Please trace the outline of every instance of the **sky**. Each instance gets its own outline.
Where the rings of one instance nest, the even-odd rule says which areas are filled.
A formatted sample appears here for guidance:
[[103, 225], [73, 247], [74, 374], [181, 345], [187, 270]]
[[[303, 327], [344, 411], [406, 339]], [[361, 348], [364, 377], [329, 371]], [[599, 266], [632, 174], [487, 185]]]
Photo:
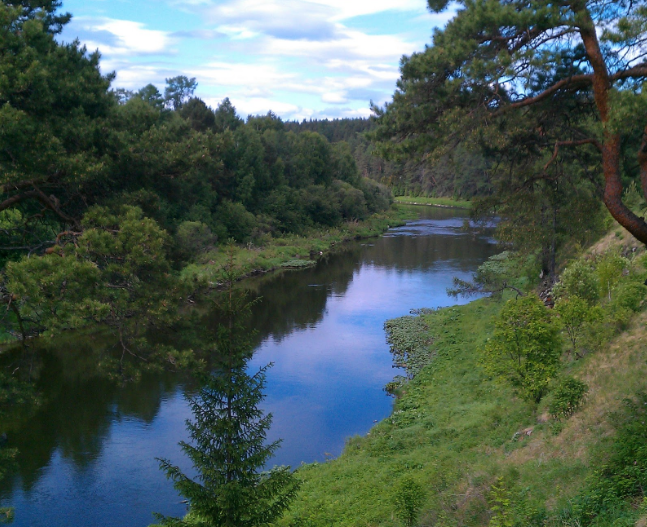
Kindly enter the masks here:
[[426, 0], [64, 0], [63, 10], [72, 13], [73, 18], [60, 37], [66, 42], [78, 38], [91, 51], [98, 49], [102, 55], [101, 67], [104, 74], [113, 71], [118, 75], [112, 87], [136, 90], [152, 82], [163, 92], [166, 78], [182, 75], [198, 80], [196, 95], [214, 108], [228, 96], [241, 116], [264, 114], [271, 110], [285, 120], [351, 117], [369, 117], [370, 100], [382, 105], [392, 97], [399, 74], [400, 57], [423, 49], [430, 42], [433, 28], [446, 24], [450, 14], [433, 14], [426, 9]]

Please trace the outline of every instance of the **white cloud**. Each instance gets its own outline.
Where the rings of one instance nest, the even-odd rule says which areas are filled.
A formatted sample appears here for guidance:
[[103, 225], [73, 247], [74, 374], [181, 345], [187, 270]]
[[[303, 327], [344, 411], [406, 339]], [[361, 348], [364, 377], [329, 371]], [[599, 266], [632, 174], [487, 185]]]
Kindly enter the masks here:
[[307, 57], [311, 59], [338, 61], [360, 58], [383, 61], [398, 61], [401, 55], [415, 51], [417, 47], [414, 43], [408, 42], [396, 35], [370, 35], [354, 30], [344, 28], [337, 39], [329, 41], [300, 41], [297, 46], [290, 40], [274, 38], [268, 38], [260, 50], [261, 53], [282, 56], [290, 56]]
[[277, 86], [296, 81], [297, 75], [293, 73], [280, 71], [280, 66], [267, 63], [258, 62], [249, 64], [241, 63], [213, 62], [200, 67], [191, 69], [190, 74], [198, 78], [201, 83], [225, 86], [239, 86], [251, 89], [259, 89]]
[[127, 20], [121, 20], [109, 18], [86, 18], [80, 17], [74, 19], [68, 32], [74, 31], [83, 43], [87, 45], [89, 49], [98, 49], [106, 56], [166, 54], [172, 52], [171, 47], [175, 41], [168, 32], [158, 30], [146, 29], [144, 24]]
[[420, 11], [422, 2], [419, 0], [399, 0], [395, 2], [392, 0], [313, 0], [303, 3], [314, 3], [324, 5], [333, 8], [336, 12], [335, 19], [342, 20], [357, 16], [380, 13], [387, 11]]
[[[154, 29], [143, 23], [115, 18], [76, 18], [71, 29], [90, 49], [99, 48], [103, 56], [102, 71], [117, 71], [115, 86], [136, 89], [151, 82], [163, 90], [165, 79], [180, 74], [198, 78], [198, 95], [216, 104], [223, 96], [229, 96], [243, 115], [265, 113], [271, 109], [286, 118], [296, 119], [325, 116], [369, 116], [368, 100], [383, 101], [389, 97], [399, 76], [399, 58], [422, 48], [420, 25], [431, 27], [445, 22], [449, 16], [425, 13], [425, 0], [166, 0], [164, 9], [172, 13], [183, 10], [184, 25], [171, 32]], [[408, 12], [407, 17], [418, 25], [402, 34], [394, 33], [388, 26], [388, 12]], [[377, 24], [369, 31], [349, 27], [349, 19], [361, 15], [374, 15], [386, 13], [375, 19]], [[195, 25], [185, 23], [195, 16]], [[373, 19], [361, 21], [362, 28]]]

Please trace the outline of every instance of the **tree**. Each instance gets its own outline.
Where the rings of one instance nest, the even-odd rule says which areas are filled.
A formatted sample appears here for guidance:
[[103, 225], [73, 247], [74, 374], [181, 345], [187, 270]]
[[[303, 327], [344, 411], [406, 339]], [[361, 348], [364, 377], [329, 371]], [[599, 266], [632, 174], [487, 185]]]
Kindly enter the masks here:
[[398, 486], [395, 497], [395, 503], [398, 517], [406, 527], [413, 527], [417, 520], [424, 501], [424, 496], [423, 489], [419, 483], [409, 476], [401, 480]]
[[486, 371], [494, 376], [507, 381], [516, 389], [523, 398], [537, 403], [547, 391], [549, 383], [559, 369], [561, 346], [557, 326], [551, 323], [550, 314], [539, 298], [533, 294], [518, 299], [508, 301], [501, 311], [495, 323], [495, 331], [493, 336], [488, 342], [483, 352], [482, 363]]
[[174, 482], [175, 488], [189, 501], [190, 511], [186, 521], [175, 518], [161, 518], [163, 525], [179, 526], [184, 525], [211, 527], [219, 526], [234, 527], [267, 525], [280, 517], [297, 493], [298, 483], [288, 467], [276, 467], [268, 472], [259, 472], [279, 446], [279, 441], [267, 445], [263, 445], [271, 420], [271, 415], [264, 416], [258, 406], [263, 396], [266, 367], [252, 376], [247, 375], [244, 363], [210, 377], [195, 397], [188, 399], [195, 421], [186, 423], [193, 443], [181, 442], [182, 451], [189, 457], [198, 475], [194, 481], [167, 460], [160, 460], [160, 467]]
[[191, 98], [181, 109], [180, 113], [183, 118], [188, 120], [194, 130], [200, 132], [204, 132], [211, 129], [215, 126], [215, 116], [213, 111], [199, 98]]
[[[70, 44], [59, 44], [52, 35], [60, 30], [59, 26], [69, 20], [69, 15], [55, 15], [53, 11], [61, 3], [53, 1], [0, 3], [0, 211], [20, 210], [20, 219], [11, 228], [12, 235], [9, 245], [19, 240], [18, 247], [39, 245], [44, 241], [38, 234], [51, 235], [50, 228], [58, 231], [58, 226], [79, 228], [80, 217], [85, 209], [88, 186], [105, 177], [110, 164], [104, 155], [107, 144], [106, 124], [111, 110], [116, 104], [114, 96], [108, 92], [113, 75], [102, 75], [99, 69], [99, 53], [90, 54], [76, 41]], [[44, 229], [34, 229], [38, 224]]]
[[249, 315], [250, 303], [242, 296], [236, 296], [233, 290], [233, 255], [225, 272], [228, 289], [222, 311], [221, 322], [216, 329], [215, 350], [223, 361], [220, 371], [207, 377], [197, 395], [188, 399], [195, 421], [186, 421], [192, 443], [180, 442], [182, 449], [192, 462], [198, 476], [193, 480], [167, 460], [160, 460], [160, 467], [174, 483], [175, 488], [189, 501], [190, 511], [186, 519], [158, 517], [164, 525], [177, 526], [188, 525], [206, 527], [250, 527], [270, 524], [281, 516], [296, 495], [300, 484], [288, 467], [276, 467], [268, 472], [260, 472], [279, 446], [280, 441], [265, 445], [266, 434], [271, 424], [271, 414], [266, 415], [257, 407], [262, 400], [267, 367], [262, 368], [252, 377], [246, 372], [248, 359], [252, 346], [249, 331], [244, 322]]
[[572, 296], [557, 301], [555, 305], [555, 311], [559, 316], [560, 323], [564, 329], [572, 347], [573, 352], [577, 351], [576, 345], [583, 335], [587, 323], [592, 323], [602, 318], [600, 310], [598, 306], [590, 306], [588, 302], [576, 296]]
[[160, 92], [157, 87], [152, 84], [148, 84], [139, 90], [135, 95], [155, 108], [161, 110], [164, 105], [164, 100]]
[[[639, 164], [643, 191], [647, 196], [647, 132], [640, 143], [641, 124], [647, 122], [647, 109], [641, 84], [647, 77], [647, 63], [641, 50], [647, 25], [647, 9], [643, 2], [596, 0], [577, 0], [558, 2], [543, 0], [485, 0], [476, 2], [463, 0], [456, 15], [444, 29], [435, 31], [432, 47], [402, 60], [402, 75], [392, 103], [383, 108], [374, 107], [380, 125], [376, 134], [385, 152], [397, 155], [416, 154], [419, 158], [437, 157], [460, 142], [476, 139], [484, 129], [496, 134], [497, 128], [510, 125], [536, 109], [562, 116], [562, 126], [545, 157], [547, 169], [560, 158], [566, 149], [580, 148], [599, 159], [604, 180], [603, 201], [612, 216], [635, 237], [647, 244], [647, 224], [622, 202], [625, 144], [635, 142], [634, 165]], [[441, 12], [448, 8], [449, 0], [427, 0], [432, 11]], [[586, 119], [568, 119], [573, 104], [579, 107]]]
[[5, 275], [5, 286], [13, 306], [17, 309], [18, 319], [24, 334], [27, 328], [33, 333], [53, 336], [63, 329], [79, 329], [93, 323], [106, 328], [114, 334], [122, 353], [115, 365], [120, 376], [132, 377], [139, 374], [139, 368], [132, 368], [123, 360], [128, 354], [137, 358], [149, 368], [156, 368], [163, 362], [169, 362], [175, 367], [186, 365], [191, 361], [191, 353], [179, 353], [168, 346], [151, 346], [144, 337], [146, 330], [154, 324], [165, 323], [173, 320], [183, 292], [180, 282], [172, 275], [166, 252], [168, 237], [153, 220], [143, 217], [141, 209], [125, 206], [121, 210], [110, 211], [102, 207], [93, 207], [82, 221], [82, 232], [67, 231], [58, 235], [57, 244], [41, 257], [24, 258], [8, 264]]
[[236, 110], [229, 98], [225, 98], [218, 106], [215, 112], [215, 129], [219, 132], [223, 132], [227, 130], [231, 130], [233, 131], [243, 124], [243, 120], [237, 115]]
[[42, 21], [45, 31], [52, 34], [58, 34], [62, 32], [63, 26], [67, 24], [71, 19], [71, 14], [67, 13], [63, 14], [57, 14], [56, 12], [62, 5], [62, 0], [22, 0], [18, 1], [4, 1], [5, 4], [18, 10], [20, 14], [19, 19], [21, 23], [27, 20], [37, 18]]
[[167, 86], [165, 90], [164, 97], [165, 103], [174, 110], [179, 110], [193, 95], [198, 84], [195, 77], [190, 79], [185, 76], [177, 76], [175, 77], [166, 79]]

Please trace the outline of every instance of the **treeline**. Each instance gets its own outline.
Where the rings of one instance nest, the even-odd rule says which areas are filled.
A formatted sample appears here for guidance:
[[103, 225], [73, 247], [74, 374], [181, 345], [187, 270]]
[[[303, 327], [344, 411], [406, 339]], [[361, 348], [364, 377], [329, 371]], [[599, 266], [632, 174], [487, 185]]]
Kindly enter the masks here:
[[294, 130], [274, 114], [241, 118], [227, 98], [213, 110], [193, 94], [198, 82], [181, 75], [167, 80], [163, 94], [152, 83], [136, 91], [113, 89], [114, 74], [101, 74], [99, 52], [90, 53], [77, 41], [63, 44], [56, 38], [71, 16], [59, 13], [59, 0], [0, 2], [0, 301], [4, 307], [0, 319], [0, 341], [22, 340], [24, 346], [29, 337], [91, 326], [106, 328], [120, 343], [113, 370], [122, 379], [137, 377], [139, 371], [129, 370], [123, 358], [133, 356], [142, 366], [157, 367], [162, 361], [174, 368], [195, 365], [195, 357], [160, 344], [150, 344], [144, 336], [150, 325], [169, 325], [176, 319], [180, 302], [202, 285], [181, 277], [177, 271], [202, 258], [206, 267], [219, 248], [232, 242], [257, 247], [273, 244], [273, 239], [357, 221], [389, 208], [393, 198], [387, 188], [361, 175], [347, 141], [331, 141], [317, 131]]
[[462, 146], [452, 153], [437, 161], [423, 160], [412, 157], [388, 157], [374, 140], [377, 123], [375, 119], [346, 118], [330, 120], [327, 119], [285, 123], [288, 129], [295, 132], [304, 131], [315, 132], [324, 136], [331, 142], [343, 141], [348, 143], [359, 170], [363, 177], [372, 179], [388, 187], [395, 195], [449, 197], [460, 199], [468, 199], [491, 194], [492, 188], [488, 171], [488, 162], [483, 154]]
[[[197, 80], [179, 76], [168, 80], [164, 94], [151, 84], [135, 92], [111, 88], [114, 76], [100, 74], [98, 53], [90, 54], [77, 42], [62, 45], [55, 38], [70, 17], [55, 14], [59, 1], [0, 4], [0, 66], [3, 70], [0, 91], [0, 167], [2, 171], [0, 213], [2, 260], [41, 254], [55, 246], [60, 232], [81, 232], [85, 213], [98, 205], [114, 212], [125, 206], [135, 206], [170, 234], [198, 232], [215, 242], [256, 240], [286, 233], [303, 233], [311, 226], [333, 226], [348, 220], [362, 219], [391, 205], [389, 190], [361, 176], [349, 145], [340, 139], [332, 142], [316, 131], [294, 131], [275, 115], [240, 117], [227, 98], [214, 110], [193, 95]], [[173, 253], [182, 262], [182, 250]]]

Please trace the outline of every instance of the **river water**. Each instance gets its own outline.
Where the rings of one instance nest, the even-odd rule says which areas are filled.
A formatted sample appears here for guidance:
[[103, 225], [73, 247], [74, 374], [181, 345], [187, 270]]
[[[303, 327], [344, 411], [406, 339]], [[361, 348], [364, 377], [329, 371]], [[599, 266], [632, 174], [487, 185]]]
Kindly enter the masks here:
[[[389, 415], [393, 402], [382, 389], [395, 375], [383, 328], [386, 319], [407, 315], [412, 308], [449, 306], [457, 302], [445, 294], [454, 277], [468, 278], [477, 266], [496, 251], [490, 239], [463, 230], [465, 211], [417, 206], [420, 219], [390, 230], [380, 238], [348, 244], [310, 269], [270, 275], [247, 282], [254, 294], [263, 297], [252, 313], [259, 344], [249, 366], [254, 370], [271, 362], [263, 408], [274, 415], [269, 440], [284, 439], [273, 462], [296, 467], [303, 462], [321, 461], [339, 455], [348, 436], [367, 433], [373, 424]], [[119, 387], [99, 373], [97, 349], [103, 345], [99, 337], [71, 338], [42, 353], [35, 376], [44, 401], [32, 415], [14, 416], [7, 425], [7, 446], [19, 449], [17, 470], [0, 483], [0, 506], [15, 506], [14, 527], [144, 527], [154, 522], [152, 512], [181, 516], [187, 508], [158, 468], [156, 457], [168, 458], [187, 472], [191, 470], [176, 443], [187, 438], [184, 421], [191, 416], [184, 395], [192, 390], [190, 381], [177, 375], [145, 375], [140, 382]], [[208, 315], [200, 322], [208, 325]]]

